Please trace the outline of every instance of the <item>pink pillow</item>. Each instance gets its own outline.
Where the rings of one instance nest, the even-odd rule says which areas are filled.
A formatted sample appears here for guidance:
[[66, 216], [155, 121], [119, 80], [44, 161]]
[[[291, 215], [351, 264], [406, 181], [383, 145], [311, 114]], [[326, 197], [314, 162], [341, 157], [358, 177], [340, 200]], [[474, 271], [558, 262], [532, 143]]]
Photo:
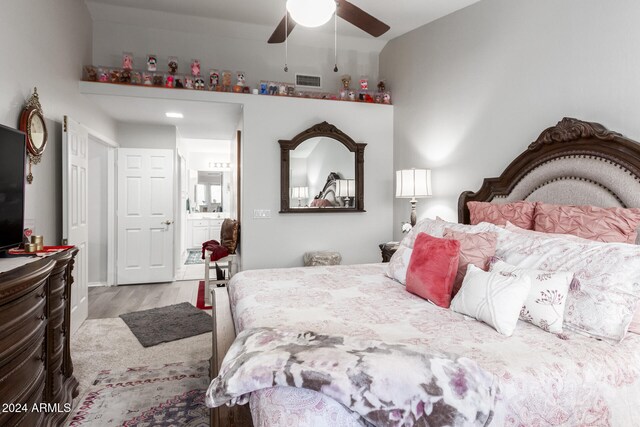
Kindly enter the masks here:
[[444, 232], [443, 237], [449, 239], [453, 239], [460, 242], [460, 254], [458, 268], [453, 287], [452, 297], [454, 297], [460, 289], [469, 264], [471, 264], [485, 271], [488, 271], [490, 259], [495, 255], [497, 240], [497, 236], [495, 233], [485, 232], [475, 234], [455, 231], [448, 228]]
[[534, 218], [534, 230], [549, 233], [569, 234], [591, 240], [610, 243], [615, 242], [635, 244], [637, 234], [637, 229], [640, 222], [640, 208], [603, 208], [592, 206], [574, 206], [552, 205], [538, 202]]
[[509, 222], [521, 228], [531, 230], [534, 225], [534, 213], [537, 202], [519, 201], [505, 204], [499, 204], [484, 202], [468, 202], [467, 206], [470, 212], [470, 223], [474, 225], [482, 222], [486, 222], [501, 226]]
[[458, 267], [460, 243], [454, 240], [433, 237], [425, 233], [420, 233], [416, 239], [407, 270], [406, 281], [406, 287], [407, 291], [426, 299], [441, 307], [449, 308], [451, 300], [451, 293]]

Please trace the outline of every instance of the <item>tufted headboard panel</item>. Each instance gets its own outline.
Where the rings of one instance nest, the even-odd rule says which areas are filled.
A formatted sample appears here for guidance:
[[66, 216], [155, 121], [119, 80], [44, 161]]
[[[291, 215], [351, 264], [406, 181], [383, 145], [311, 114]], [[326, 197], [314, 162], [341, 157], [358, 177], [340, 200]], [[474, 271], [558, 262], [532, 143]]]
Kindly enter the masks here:
[[461, 194], [458, 205], [459, 222], [469, 223], [469, 212], [466, 204], [470, 201], [505, 203], [518, 200], [539, 201], [555, 204], [590, 205], [605, 207], [640, 207], [640, 144], [615, 132], [609, 131], [600, 124], [581, 121], [573, 118], [564, 118], [555, 126], [547, 129], [519, 156], [507, 167], [500, 177], [485, 179], [481, 188], [476, 192], [467, 191]]

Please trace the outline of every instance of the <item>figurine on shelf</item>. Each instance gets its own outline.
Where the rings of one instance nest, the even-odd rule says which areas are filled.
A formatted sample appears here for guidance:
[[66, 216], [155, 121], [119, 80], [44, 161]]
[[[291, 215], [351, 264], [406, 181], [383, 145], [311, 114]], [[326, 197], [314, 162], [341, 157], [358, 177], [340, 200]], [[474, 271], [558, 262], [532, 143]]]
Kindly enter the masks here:
[[245, 83], [246, 81], [244, 72], [237, 72], [237, 86], [241, 86], [241, 87], [245, 86]]
[[99, 68], [98, 73], [98, 81], [104, 83], [109, 82], [109, 72], [108, 70], [103, 68]]
[[226, 93], [227, 92], [231, 91], [232, 81], [232, 73], [229, 71], [223, 71], [222, 74], [222, 83], [223, 89]]
[[269, 82], [269, 86], [268, 91], [269, 95], [277, 95], [278, 91], [278, 86], [277, 84], [273, 82]]
[[172, 75], [175, 75], [178, 69], [178, 62], [177, 57], [169, 57], [168, 62], [169, 73]]
[[91, 66], [87, 66], [85, 67], [86, 75], [87, 75], [86, 80], [94, 82], [98, 81], [98, 73], [95, 67]]
[[349, 90], [348, 93], [348, 98], [350, 101], [354, 101], [356, 100], [356, 96], [355, 91], [351, 90]]
[[201, 72], [201, 69], [200, 62], [198, 59], [194, 59], [191, 64], [191, 73], [193, 77], [197, 77], [200, 76]]
[[201, 77], [197, 77], [194, 82], [194, 86], [196, 90], [204, 90], [205, 88], [205, 80]]
[[157, 56], [152, 54], [147, 56], [147, 71], [153, 72], [157, 71]]
[[134, 71], [132, 74], [131, 81], [132, 84], [137, 85], [143, 84], [142, 83], [142, 73], [138, 71]]
[[127, 69], [126, 69], [122, 71], [120, 75], [120, 83], [125, 83], [130, 84], [132, 79], [131, 72], [131, 70]]
[[378, 104], [382, 103], [382, 95], [379, 93], [377, 93], [374, 98], [374, 102]]
[[110, 82], [113, 83], [119, 83], [120, 81], [121, 75], [121, 71], [118, 69], [112, 69], [110, 72]]
[[363, 91], [367, 91], [368, 89], [368, 79], [366, 78], [362, 78], [359, 80], [360, 90]]
[[384, 80], [380, 80], [377, 85], [378, 92], [382, 93], [385, 92], [386, 88], [385, 82]]
[[159, 74], [154, 74], [153, 77], [153, 85], [156, 86], [163, 86], [163, 76]]
[[216, 88], [219, 84], [220, 78], [219, 72], [216, 70], [210, 70], [209, 85], [209, 90], [214, 91], [212, 90], [216, 90]]
[[268, 94], [268, 83], [265, 81], [261, 81], [259, 87], [259, 93], [260, 95], [264, 95]]
[[123, 55], [122, 60], [122, 68], [125, 70], [132, 70], [133, 68], [133, 54], [126, 51]]
[[146, 72], [144, 73], [143, 74], [143, 85], [147, 85], [149, 86], [153, 84], [152, 81], [153, 77], [152, 74]]
[[383, 104], [391, 104], [391, 96], [389, 92], [383, 94]]
[[281, 82], [278, 88], [278, 95], [282, 96], [287, 94], [287, 85]]
[[175, 76], [174, 87], [177, 88], [184, 88], [184, 80], [182, 76]]
[[172, 75], [167, 75], [165, 81], [165, 87], [169, 88], [173, 88], [175, 83], [175, 77]]
[[194, 80], [192, 77], [186, 76], [184, 79], [184, 87], [187, 89], [194, 89]]
[[344, 88], [347, 92], [350, 89], [351, 77], [350, 75], [343, 75], [341, 78], [341, 79], [343, 86], [343, 90]]

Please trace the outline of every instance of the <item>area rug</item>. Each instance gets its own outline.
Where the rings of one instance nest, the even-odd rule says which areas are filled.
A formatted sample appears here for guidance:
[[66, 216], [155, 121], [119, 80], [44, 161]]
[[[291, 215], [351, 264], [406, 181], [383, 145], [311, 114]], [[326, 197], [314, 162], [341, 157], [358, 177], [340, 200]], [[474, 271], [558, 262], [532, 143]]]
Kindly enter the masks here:
[[209, 426], [209, 410], [204, 403], [204, 399], [209, 380], [208, 361], [187, 363], [174, 363], [151, 367], [146, 366], [130, 368], [123, 370], [102, 370], [80, 399], [76, 408], [69, 419], [68, 426], [122, 426], [133, 427], [162, 426], [166, 427], [173, 426], [202, 427]]
[[199, 283], [196, 306], [199, 309], [205, 310], [212, 309], [212, 305], [207, 305], [205, 301], [205, 283], [202, 279]]
[[204, 264], [204, 259], [202, 259], [202, 250], [200, 249], [188, 249], [188, 255], [186, 260], [184, 264], [186, 265], [203, 264]]
[[212, 331], [212, 317], [189, 303], [185, 302], [168, 306], [146, 310], [123, 314], [119, 316], [127, 325], [143, 347], [148, 347], [189, 337]]

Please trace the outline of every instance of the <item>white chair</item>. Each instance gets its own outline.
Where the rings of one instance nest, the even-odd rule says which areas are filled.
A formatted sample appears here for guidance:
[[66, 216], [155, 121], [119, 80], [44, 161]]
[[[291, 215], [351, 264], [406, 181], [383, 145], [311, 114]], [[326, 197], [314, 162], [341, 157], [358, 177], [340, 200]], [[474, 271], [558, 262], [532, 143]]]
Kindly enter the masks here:
[[[237, 254], [229, 255], [214, 262], [210, 261], [212, 252], [209, 250], [205, 250], [205, 273], [204, 279], [205, 287], [205, 302], [207, 305], [211, 305], [210, 295], [210, 289], [212, 285], [219, 286], [226, 286], [231, 278], [237, 271], [238, 267], [237, 262]], [[217, 280], [217, 276], [215, 272], [215, 264], [216, 264], [225, 271], [225, 279], [221, 280]], [[213, 274], [216, 279], [211, 280], [211, 272], [212, 268], [214, 272]]]

